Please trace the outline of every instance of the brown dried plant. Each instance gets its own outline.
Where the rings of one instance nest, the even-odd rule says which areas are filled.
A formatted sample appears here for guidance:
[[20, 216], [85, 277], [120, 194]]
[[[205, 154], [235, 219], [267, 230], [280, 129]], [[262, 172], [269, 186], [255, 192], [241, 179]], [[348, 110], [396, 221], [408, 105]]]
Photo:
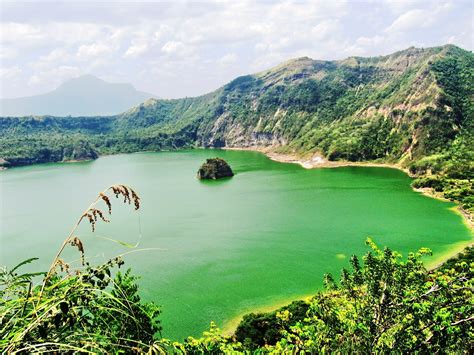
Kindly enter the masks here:
[[81, 256], [81, 263], [84, 265], [85, 252], [83, 243], [79, 237], [74, 234], [85, 218], [90, 223], [93, 233], [95, 230], [96, 223], [100, 220], [104, 222], [110, 222], [105, 213], [100, 209], [96, 207], [101, 201], [105, 203], [109, 216], [112, 212], [112, 206], [111, 201], [107, 193], [111, 191], [118, 198], [122, 195], [124, 203], [133, 204], [136, 211], [140, 208], [140, 198], [134, 190], [128, 186], [120, 184], [116, 184], [110, 186], [106, 189], [98, 194], [97, 198], [93, 201], [80, 217], [73, 227], [67, 238], [63, 242], [54, 259], [43, 281], [38, 303], [41, 298], [45, 286], [50, 277], [56, 272], [57, 268], [61, 271], [69, 274], [69, 265], [62, 259], [60, 257], [67, 245], [74, 247], [76, 247]]

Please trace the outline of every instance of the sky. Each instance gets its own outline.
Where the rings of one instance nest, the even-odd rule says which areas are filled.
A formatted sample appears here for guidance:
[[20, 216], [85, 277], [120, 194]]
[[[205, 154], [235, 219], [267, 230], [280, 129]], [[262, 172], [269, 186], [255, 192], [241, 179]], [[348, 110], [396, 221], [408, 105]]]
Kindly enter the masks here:
[[341, 59], [351, 56], [374, 56], [387, 54], [410, 47], [429, 47], [451, 43], [472, 51], [474, 44], [474, 2], [461, 0], [440, 1], [410, 0], [389, 1], [385, 0], [346, 1], [342, 0], [284, 1], [119, 1], [12, 1], [0, 0], [0, 97], [18, 97], [34, 95], [51, 91], [68, 79], [91, 73], [106, 81], [131, 83], [138, 89], [165, 98], [174, 98], [200, 95], [214, 90], [238, 76], [262, 71], [292, 58], [308, 56], [314, 59], [330, 60]]

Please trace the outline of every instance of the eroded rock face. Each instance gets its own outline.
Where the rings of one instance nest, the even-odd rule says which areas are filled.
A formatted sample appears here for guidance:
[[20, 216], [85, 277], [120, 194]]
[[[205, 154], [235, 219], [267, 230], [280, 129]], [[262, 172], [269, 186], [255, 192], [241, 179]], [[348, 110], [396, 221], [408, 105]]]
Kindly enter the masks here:
[[200, 179], [218, 179], [226, 177], [232, 177], [234, 174], [231, 168], [226, 161], [220, 158], [213, 158], [209, 159], [202, 165], [198, 171], [197, 176]]
[[68, 160], [77, 161], [89, 160], [93, 160], [98, 158], [98, 154], [91, 146], [88, 142], [82, 141], [78, 141], [74, 146], [70, 147], [69, 151], [64, 153], [64, 159]]

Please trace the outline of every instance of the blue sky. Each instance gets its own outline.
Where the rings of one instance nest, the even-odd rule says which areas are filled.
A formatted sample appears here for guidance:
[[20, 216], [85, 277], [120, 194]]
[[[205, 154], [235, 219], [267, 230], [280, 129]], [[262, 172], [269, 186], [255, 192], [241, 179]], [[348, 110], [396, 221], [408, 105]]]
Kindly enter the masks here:
[[473, 51], [473, 2], [461, 0], [441, 1], [400, 0], [396, 1], [375, 0], [357, 1], [319, 0], [307, 1], [172, 1], [168, 2], [148, 1], [83, 1], [9, 1], [1, 0], [0, 52], [1, 97], [15, 97], [32, 95], [50, 91], [66, 80], [84, 74], [93, 74], [107, 81], [132, 83], [137, 89], [150, 92], [164, 98], [172, 98], [204, 94], [217, 88], [239, 75], [262, 71], [290, 58], [306, 56], [316, 59], [340, 59], [350, 56], [372, 56], [386, 54], [412, 46], [427, 47], [451, 43]]

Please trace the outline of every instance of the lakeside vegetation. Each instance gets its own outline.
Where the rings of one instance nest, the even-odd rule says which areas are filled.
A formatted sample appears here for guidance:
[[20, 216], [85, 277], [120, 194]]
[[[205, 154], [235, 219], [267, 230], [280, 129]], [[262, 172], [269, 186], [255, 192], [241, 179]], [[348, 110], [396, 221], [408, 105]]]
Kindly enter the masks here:
[[432, 189], [448, 199], [460, 202], [464, 209], [472, 214], [473, 209], [474, 145], [474, 103], [474, 54], [452, 45], [422, 49], [412, 48], [386, 56], [370, 58], [353, 57], [342, 61], [318, 61], [307, 58], [299, 58], [258, 74], [239, 77], [216, 91], [199, 97], [170, 100], [150, 100], [120, 115], [104, 117], [0, 117], [0, 165], [7, 167], [45, 162], [88, 159], [101, 154], [127, 153], [147, 150], [155, 151], [199, 147], [227, 147], [270, 146], [280, 151], [299, 153], [318, 152], [329, 160], [364, 161], [395, 163], [407, 168], [416, 179], [414, 187]]
[[[119, 272], [124, 263], [120, 256], [98, 266], [88, 264], [83, 243], [74, 233], [81, 223], [89, 222], [94, 232], [97, 223], [109, 222], [114, 194], [136, 209], [140, 209], [140, 198], [134, 190], [124, 185], [113, 185], [98, 195], [96, 200], [84, 211], [69, 236], [65, 239], [47, 272], [22, 273], [22, 267], [36, 260], [28, 259], [9, 270], [5, 268], [0, 271], [1, 313], [0, 328], [0, 351], [5, 352], [64, 352], [208, 353], [241, 352], [279, 353], [284, 352], [405, 352], [409, 351], [432, 352], [471, 352], [474, 320], [473, 297], [474, 248], [470, 247], [435, 270], [428, 271], [422, 263], [422, 257], [431, 253], [427, 248], [404, 257], [388, 248], [380, 249], [371, 239], [366, 240], [371, 250], [361, 259], [354, 255], [350, 260], [350, 269], [343, 269], [338, 280], [329, 274], [324, 277], [325, 289], [306, 301], [296, 301], [276, 311], [245, 316], [232, 336], [223, 335], [214, 323], [201, 338], [188, 337], [182, 341], [172, 341], [161, 337], [160, 308], [154, 303], [142, 301], [138, 292], [137, 279], [130, 270]], [[61, 258], [65, 248], [76, 248], [80, 258], [79, 266]]]

